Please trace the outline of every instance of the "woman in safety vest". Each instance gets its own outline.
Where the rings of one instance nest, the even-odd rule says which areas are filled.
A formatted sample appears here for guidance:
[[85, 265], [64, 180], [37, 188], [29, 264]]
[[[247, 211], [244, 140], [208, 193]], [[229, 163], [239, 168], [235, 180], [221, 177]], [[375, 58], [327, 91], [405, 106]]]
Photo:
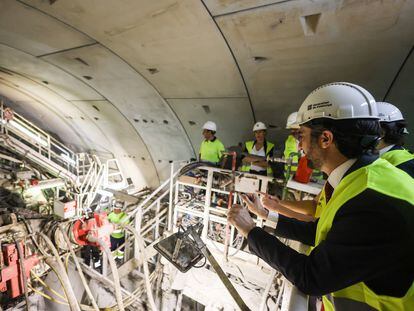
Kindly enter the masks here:
[[274, 144], [266, 140], [266, 133], [267, 129], [266, 125], [262, 122], [257, 122], [253, 127], [253, 132], [255, 137], [255, 141], [246, 141], [244, 148], [244, 152], [246, 152], [250, 155], [245, 156], [242, 160], [243, 165], [240, 171], [249, 172], [255, 174], [267, 176], [272, 176], [272, 170], [266, 160], [261, 160], [254, 157], [255, 156], [265, 157], [269, 156], [272, 157], [274, 150]]

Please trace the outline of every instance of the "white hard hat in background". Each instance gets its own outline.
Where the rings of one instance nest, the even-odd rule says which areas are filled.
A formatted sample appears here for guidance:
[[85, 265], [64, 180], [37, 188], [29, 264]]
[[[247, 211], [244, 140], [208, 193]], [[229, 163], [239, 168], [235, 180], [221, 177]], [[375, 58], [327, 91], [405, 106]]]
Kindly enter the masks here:
[[288, 116], [286, 124], [286, 129], [298, 129], [299, 127], [298, 123], [297, 122], [297, 112], [293, 112]]
[[323, 118], [328, 118], [337, 120], [346, 119], [363, 119], [367, 118], [372, 119], [379, 119], [376, 102], [372, 95], [365, 89], [357, 85], [345, 82], [336, 82], [321, 86], [309, 94], [299, 109], [297, 120], [298, 124], [302, 124], [314, 119]]
[[267, 129], [266, 125], [262, 122], [258, 122], [256, 123], [255, 123], [253, 128], [253, 132], [260, 130], [267, 130]]
[[211, 121], [207, 121], [203, 126], [203, 130], [204, 129], [216, 132], [217, 131], [217, 127], [215, 123]]
[[400, 110], [395, 106], [389, 103], [385, 102], [377, 102], [378, 115], [380, 119], [380, 122], [389, 122], [402, 121], [405, 119], [404, 118]]
[[124, 202], [122, 201], [116, 201], [114, 205], [114, 209], [123, 209], [124, 205]]

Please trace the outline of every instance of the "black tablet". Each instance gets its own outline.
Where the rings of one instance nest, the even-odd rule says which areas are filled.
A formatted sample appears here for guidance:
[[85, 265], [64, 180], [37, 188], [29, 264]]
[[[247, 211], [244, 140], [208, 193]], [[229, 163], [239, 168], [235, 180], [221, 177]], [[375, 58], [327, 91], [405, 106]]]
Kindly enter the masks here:
[[[184, 238], [182, 232], [178, 232], [155, 244], [154, 248], [180, 271], [184, 273], [186, 272], [198, 262], [203, 256], [202, 254], [191, 239], [188, 236]], [[182, 237], [181, 242], [179, 246], [175, 260], [173, 260], [173, 255], [176, 248], [179, 237]]]

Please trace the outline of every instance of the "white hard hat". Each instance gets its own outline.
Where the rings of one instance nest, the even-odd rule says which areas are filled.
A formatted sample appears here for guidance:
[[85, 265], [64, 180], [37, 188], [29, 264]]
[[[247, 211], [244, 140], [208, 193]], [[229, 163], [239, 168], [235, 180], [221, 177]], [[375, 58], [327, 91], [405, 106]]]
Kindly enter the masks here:
[[385, 102], [377, 102], [378, 115], [380, 119], [380, 122], [389, 122], [402, 121], [405, 119], [404, 118], [400, 110], [395, 106], [389, 103]]
[[124, 205], [124, 202], [120, 201], [116, 201], [113, 208], [116, 209], [123, 209]]
[[215, 123], [211, 121], [207, 121], [203, 126], [203, 130], [204, 129], [216, 132], [217, 131], [217, 127]]
[[337, 120], [346, 119], [379, 119], [377, 109], [376, 102], [372, 95], [365, 89], [357, 85], [345, 82], [336, 82], [321, 86], [309, 94], [299, 109], [297, 120], [298, 124], [302, 124], [314, 119], [323, 118], [328, 118]]
[[253, 132], [260, 130], [267, 130], [267, 129], [266, 125], [262, 122], [258, 122], [256, 123], [255, 123], [253, 128]]
[[299, 128], [299, 124], [297, 122], [297, 112], [293, 112], [288, 116], [286, 124], [286, 129], [297, 129]]

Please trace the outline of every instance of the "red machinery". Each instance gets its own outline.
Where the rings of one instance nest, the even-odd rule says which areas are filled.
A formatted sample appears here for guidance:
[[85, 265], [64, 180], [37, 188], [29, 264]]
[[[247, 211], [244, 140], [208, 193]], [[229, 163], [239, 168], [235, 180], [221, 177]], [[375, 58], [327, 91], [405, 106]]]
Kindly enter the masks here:
[[114, 226], [109, 221], [106, 213], [94, 213], [93, 217], [87, 219], [77, 220], [72, 227], [72, 231], [74, 239], [79, 245], [90, 245], [99, 247], [98, 243], [90, 242], [90, 237], [97, 239], [101, 239], [109, 248], [111, 244], [110, 241], [110, 235], [114, 229]]
[[39, 260], [36, 254], [31, 255], [26, 258], [26, 249], [23, 244], [20, 240], [19, 243], [23, 253], [23, 259], [22, 259], [26, 276], [22, 276], [22, 271], [21, 267], [17, 248], [15, 244], [3, 244], [2, 247], [0, 259], [0, 271], [1, 275], [0, 284], [0, 291], [4, 292], [8, 290], [10, 298], [16, 298], [24, 293], [24, 288], [23, 277], [29, 278], [31, 269], [38, 264]]

